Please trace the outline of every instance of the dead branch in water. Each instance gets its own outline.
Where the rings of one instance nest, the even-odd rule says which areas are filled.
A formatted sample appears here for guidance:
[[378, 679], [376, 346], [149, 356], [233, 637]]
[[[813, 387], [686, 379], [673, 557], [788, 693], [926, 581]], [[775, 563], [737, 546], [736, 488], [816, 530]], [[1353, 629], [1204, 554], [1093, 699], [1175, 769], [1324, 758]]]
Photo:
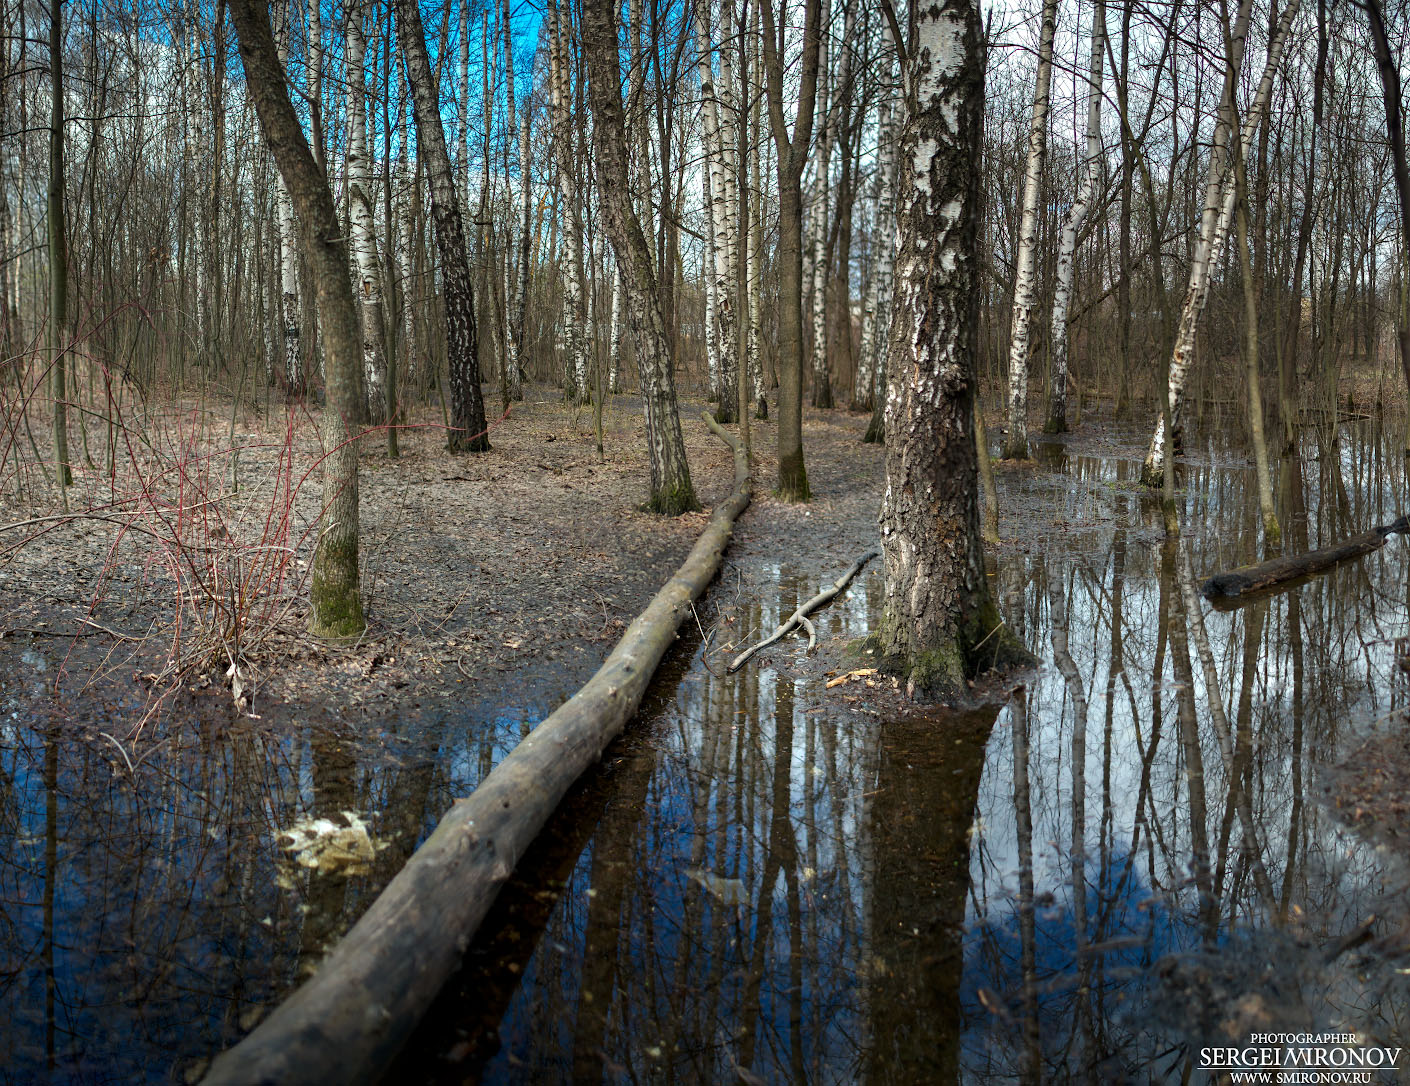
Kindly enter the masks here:
[[809, 652], [816, 646], [816, 633], [807, 616], [831, 601], [845, 589], [867, 563], [880, 554], [879, 548], [873, 547], [862, 554], [845, 573], [830, 586], [805, 602], [770, 636], [747, 649], [733, 660], [725, 671], [730, 674], [734, 673], [759, 651], [781, 640], [796, 627], [803, 626], [809, 637]]

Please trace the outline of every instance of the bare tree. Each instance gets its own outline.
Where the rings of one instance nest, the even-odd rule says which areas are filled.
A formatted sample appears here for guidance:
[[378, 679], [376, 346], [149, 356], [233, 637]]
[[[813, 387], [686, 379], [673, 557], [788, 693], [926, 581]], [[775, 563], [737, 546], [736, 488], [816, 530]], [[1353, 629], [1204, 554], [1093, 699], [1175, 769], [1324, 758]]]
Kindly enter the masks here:
[[984, 47], [977, 5], [971, 0], [924, 5], [914, 0], [910, 14], [915, 36], [909, 61], [908, 118], [901, 154], [899, 211], [902, 244], [897, 266], [897, 313], [892, 325], [886, 417], [886, 482], [880, 518], [886, 582], [885, 609], [875, 643], [887, 667], [903, 676], [909, 693], [943, 698], [961, 694], [981, 643], [999, 660], [1023, 660], [1025, 653], [1001, 623], [985, 574], [980, 533], [974, 425], [974, 375], [979, 309], [977, 233], [984, 94]]
[[795, 125], [790, 136], [785, 115], [784, 51], [787, 43], [786, 0], [780, 0], [783, 14], [775, 17], [774, 0], [760, 0], [764, 26], [763, 49], [769, 119], [777, 154], [779, 214], [778, 411], [778, 495], [788, 501], [808, 501], [811, 495], [804, 461], [801, 430], [801, 405], [803, 362], [803, 228], [801, 180], [811, 142], [818, 85], [820, 41], [821, 0], [805, 0], [801, 64]]
[[[618, 183], [601, 187], [603, 209], [619, 268], [625, 277], [627, 299], [635, 342], [651, 465], [650, 495], [646, 506], [652, 511], [672, 516], [698, 507], [685, 452], [675, 394], [674, 367], [651, 252], [634, 210], [629, 189]], [[589, 94], [593, 113], [597, 170], [600, 177], [627, 178], [629, 174], [615, 4], [602, 0], [588, 0], [583, 9], [583, 48], [588, 70]]]
[[359, 549], [358, 468], [356, 447], [347, 424], [361, 409], [358, 375], [362, 362], [362, 343], [349, 275], [349, 255], [325, 174], [313, 156], [293, 107], [265, 7], [250, 0], [231, 0], [230, 6], [248, 86], [266, 140], [297, 211], [303, 252], [315, 283], [326, 353], [327, 401], [319, 420], [324, 449], [322, 521], [310, 579], [311, 630], [320, 637], [345, 637], [359, 635], [365, 626], [360, 595], [358, 553]]
[[449, 380], [451, 395], [451, 430], [447, 447], [453, 452], [486, 452], [490, 448], [480, 383], [479, 346], [472, 279], [461, 211], [443, 128], [436, 85], [428, 57], [417, 0], [395, 0], [397, 26], [411, 91], [421, 155], [426, 167], [431, 195], [431, 213], [442, 263], [443, 291], [449, 359]]

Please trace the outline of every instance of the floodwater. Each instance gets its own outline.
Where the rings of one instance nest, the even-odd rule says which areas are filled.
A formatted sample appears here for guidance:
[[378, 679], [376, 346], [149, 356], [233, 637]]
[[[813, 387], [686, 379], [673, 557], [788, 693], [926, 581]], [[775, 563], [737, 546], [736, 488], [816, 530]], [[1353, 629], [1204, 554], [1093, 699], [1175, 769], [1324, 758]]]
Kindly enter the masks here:
[[[1356, 1034], [1356, 1041], [1279, 1059], [1410, 1063], [1381, 1049], [1410, 1048], [1410, 927], [1403, 862], [1343, 826], [1324, 805], [1327, 770], [1383, 729], [1404, 727], [1407, 681], [1397, 640], [1410, 633], [1406, 542], [1234, 612], [1186, 607], [1180, 581], [1258, 558], [1252, 474], [1239, 454], [1203, 447], [1184, 475], [1184, 539], [1172, 545], [1137, 486], [1130, 448], [1082, 456], [1050, 442], [1033, 471], [1014, 472], [1009, 537], [993, 582], [1006, 618], [1043, 662], [1003, 702], [975, 712], [885, 720], [869, 706], [864, 677], [828, 690], [790, 641], [727, 678], [717, 642], [769, 630], [855, 555], [818, 556], [826, 569], [744, 556], [728, 593], [736, 623], [672, 653], [629, 735], [571, 799], [527, 858], [390, 1081], [1218, 1082], [1204, 1048], [1248, 1046], [1253, 1033]], [[189, 1076], [318, 961], [455, 797], [464, 794], [553, 703], [383, 728], [355, 739], [329, 728], [180, 731], [123, 748], [93, 727], [60, 727], [40, 714], [48, 648], [6, 646], [0, 761], [0, 1080], [165, 1081]], [[1279, 510], [1291, 550], [1316, 549], [1399, 515], [1404, 482], [1396, 444], [1365, 422], [1279, 468]], [[877, 565], [816, 621], [820, 639], [860, 637], [881, 606]], [[277, 835], [319, 816], [355, 841], [313, 857]]]

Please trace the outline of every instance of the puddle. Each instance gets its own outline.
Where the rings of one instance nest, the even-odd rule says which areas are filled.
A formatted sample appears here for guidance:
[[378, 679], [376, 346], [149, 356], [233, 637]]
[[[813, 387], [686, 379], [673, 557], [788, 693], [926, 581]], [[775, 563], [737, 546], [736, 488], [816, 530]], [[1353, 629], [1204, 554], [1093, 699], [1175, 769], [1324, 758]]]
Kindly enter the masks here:
[[[1365, 560], [1239, 612], [1202, 611], [1215, 690], [1175, 579], [1180, 561], [1133, 486], [1138, 463], [1059, 444], [1043, 454], [1054, 473], [1013, 474], [1015, 519], [994, 582], [1006, 618], [1044, 661], [1028, 690], [984, 712], [883, 721], [869, 706], [866, 674], [828, 688], [789, 640], [726, 677], [717, 643], [686, 629], [637, 722], [537, 842], [391, 1081], [1181, 1081], [1216, 1081], [1199, 1068], [1202, 1047], [1244, 1045], [1252, 1032], [1355, 1033], [1368, 1045], [1407, 1046], [1410, 999], [1402, 864], [1344, 828], [1323, 806], [1324, 771], [1378, 729], [1401, 725], [1408, 683], [1394, 646], [1410, 627], [1406, 544], [1398, 538]], [[100, 706], [78, 723], [56, 724], [32, 684], [53, 673], [52, 642], [0, 646], [0, 1035], [9, 1075], [24, 1081], [172, 1081], [228, 1045], [307, 972], [365, 908], [454, 798], [467, 793], [551, 705], [344, 729], [302, 721], [251, 731], [189, 723], [118, 749]], [[1280, 472], [1279, 508], [1291, 547], [1311, 550], [1397, 515], [1400, 455], [1368, 424], [1348, 424], [1339, 446]], [[1258, 527], [1248, 468], [1223, 451], [1190, 467], [1183, 484], [1194, 576], [1252, 559]], [[744, 556], [729, 592], [739, 629], [768, 631], [852, 560], [848, 553], [819, 568]], [[820, 640], [861, 636], [881, 606], [879, 562], [815, 622]]]

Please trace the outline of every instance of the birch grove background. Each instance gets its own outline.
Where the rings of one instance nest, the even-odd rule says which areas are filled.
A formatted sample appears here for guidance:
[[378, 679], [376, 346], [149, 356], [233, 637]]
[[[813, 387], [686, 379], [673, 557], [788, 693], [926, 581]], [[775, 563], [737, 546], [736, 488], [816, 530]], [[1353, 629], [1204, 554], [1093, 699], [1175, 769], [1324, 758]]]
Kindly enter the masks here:
[[[982, 377], [1005, 412], [1004, 455], [1025, 456], [1028, 427], [1062, 431], [1099, 398], [1151, 425], [1151, 482], [1165, 445], [1157, 387], [1170, 387], [1171, 426], [1213, 414], [1250, 427], [1248, 348], [1274, 443], [1286, 446], [1301, 415], [1403, 400], [1396, 336], [1405, 279], [1386, 108], [1364, 7], [1346, 2], [1207, 4], [1050, 1], [989, 8], [984, 162]], [[673, 373], [685, 392], [710, 394], [726, 419], [745, 401], [762, 418], [777, 386], [787, 415], [793, 379], [815, 407], [869, 411], [883, 386], [896, 236], [894, 157], [905, 112], [902, 87], [907, 16], [885, 0], [636, 1], [614, 8], [625, 119], [626, 177], [598, 177], [579, 4], [450, 3], [420, 6], [432, 101], [438, 104], [471, 267], [478, 372], [491, 402], [514, 403], [526, 380], [554, 385], [574, 404], [638, 387], [636, 352], [626, 328], [635, 282], [610, 244], [603, 192], [624, 189], [647, 242]], [[0, 5], [0, 339], [9, 455], [68, 464], [67, 441], [93, 440], [71, 417], [103, 418], [108, 399], [207, 390], [258, 405], [323, 393], [325, 358], [293, 207], [257, 126], [225, 2], [3, 1]], [[268, 9], [294, 103], [345, 227], [362, 325], [367, 422], [442, 400], [455, 381], [448, 357], [445, 258], [435, 242], [431, 160], [413, 117], [413, 84], [389, 2], [313, 0]], [[1393, 69], [1406, 31], [1404, 11], [1376, 9]], [[1235, 204], [1247, 209], [1247, 261], [1234, 235]], [[795, 246], [802, 258], [800, 283], [786, 265]]]

